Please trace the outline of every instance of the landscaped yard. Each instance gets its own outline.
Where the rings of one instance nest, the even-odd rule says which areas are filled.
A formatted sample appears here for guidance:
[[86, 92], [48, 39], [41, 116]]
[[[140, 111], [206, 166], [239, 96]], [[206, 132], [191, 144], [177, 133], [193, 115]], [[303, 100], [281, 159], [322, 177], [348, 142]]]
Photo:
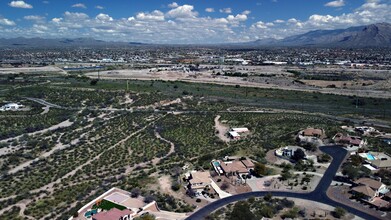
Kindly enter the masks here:
[[113, 208], [118, 208], [116, 209], [122, 210], [126, 209], [126, 207], [119, 205], [109, 201], [102, 199], [104, 200], [102, 200], [98, 202], [96, 203], [98, 204], [93, 205], [92, 209], [99, 209], [99, 208], [103, 210], [109, 210]]

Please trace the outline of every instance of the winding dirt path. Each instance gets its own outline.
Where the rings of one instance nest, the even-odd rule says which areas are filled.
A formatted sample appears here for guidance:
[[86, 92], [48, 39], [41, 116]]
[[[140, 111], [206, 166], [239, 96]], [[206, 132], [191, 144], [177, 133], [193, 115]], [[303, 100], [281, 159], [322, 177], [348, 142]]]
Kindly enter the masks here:
[[[64, 121], [45, 129], [29, 133], [28, 133], [14, 137], [1, 140], [0, 141], [1, 142], [8, 142], [16, 140], [19, 140], [23, 135], [27, 135], [30, 136], [45, 133], [49, 131], [51, 131], [61, 128], [69, 127], [74, 124], [69, 119]], [[14, 149], [15, 151], [16, 147], [6, 147], [4, 148], [0, 148], [0, 156], [5, 155], [11, 153]]]
[[175, 152], [175, 144], [172, 142], [164, 138], [157, 132], [155, 132], [155, 136], [159, 139], [169, 144], [170, 144], [170, 149], [168, 153], [168, 154], [163, 157], [162, 158], [162, 159], [166, 157], [167, 157]]

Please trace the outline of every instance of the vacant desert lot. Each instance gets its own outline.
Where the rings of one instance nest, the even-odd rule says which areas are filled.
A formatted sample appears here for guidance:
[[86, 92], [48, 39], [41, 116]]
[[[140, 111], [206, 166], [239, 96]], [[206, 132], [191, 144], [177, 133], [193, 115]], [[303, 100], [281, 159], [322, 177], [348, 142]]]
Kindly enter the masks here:
[[[169, 70], [156, 71], [154, 68], [138, 70], [132, 69], [105, 71], [99, 72], [99, 77], [103, 79], [122, 79], [153, 80], [176, 81], [183, 81], [201, 83], [207, 83], [227, 85], [238, 85], [246, 87], [268, 88], [298, 91], [317, 92], [333, 94], [366, 97], [391, 98], [391, 84], [389, 79], [381, 78], [384, 80], [372, 80], [373, 77], [368, 76], [366, 80], [360, 80], [347, 82], [343, 81], [311, 80], [301, 80], [298, 82], [291, 73], [286, 72], [286, 69], [282, 67], [268, 67], [259, 67], [252, 69], [249, 67], [237, 67], [235, 71], [249, 73], [249, 77], [232, 77], [221, 75], [218, 76], [213, 74], [213, 70], [196, 72], [173, 71]], [[85, 74], [90, 77], [98, 78], [98, 71]], [[384, 76], [384, 71], [377, 71], [373, 70], [371, 74], [381, 75]]]

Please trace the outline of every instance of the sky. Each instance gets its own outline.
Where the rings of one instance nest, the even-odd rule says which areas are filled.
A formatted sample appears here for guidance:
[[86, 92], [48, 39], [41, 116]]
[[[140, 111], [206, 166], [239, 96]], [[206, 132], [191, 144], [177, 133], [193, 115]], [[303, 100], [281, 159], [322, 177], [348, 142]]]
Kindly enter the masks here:
[[151, 43], [178, 43], [183, 44], [245, 42], [261, 39], [274, 38], [278, 39], [319, 29], [337, 29], [383, 22], [391, 22], [391, 0], [179, 0], [175, 1], [161, 0], [26, 0], [22, 1], [0, 0], [0, 38], [29, 37], [56, 38], [68, 38], [91, 37], [100, 40]]

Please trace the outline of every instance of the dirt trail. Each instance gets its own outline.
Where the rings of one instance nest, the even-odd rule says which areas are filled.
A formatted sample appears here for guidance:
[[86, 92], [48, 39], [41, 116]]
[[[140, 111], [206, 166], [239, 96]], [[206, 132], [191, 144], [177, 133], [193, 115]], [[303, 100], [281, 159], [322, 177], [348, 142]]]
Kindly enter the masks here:
[[125, 96], [125, 100], [119, 104], [122, 104], [120, 105], [125, 104], [130, 104], [134, 102], [134, 100], [130, 98], [130, 94], [126, 94]]
[[228, 132], [229, 128], [228, 126], [222, 124], [219, 120], [221, 117], [220, 115], [217, 115], [214, 120], [215, 124], [215, 128], [217, 132], [217, 134], [216, 134], [221, 140], [225, 142], [229, 142], [230, 140], [230, 138], [229, 138], [224, 135]]
[[[61, 128], [69, 127], [74, 124], [69, 119], [45, 129], [29, 133], [28, 133], [25, 135], [31, 136], [48, 132], [49, 131], [51, 131]], [[10, 146], [8, 147], [0, 148], [0, 156], [8, 154], [13, 152], [18, 147], [10, 147]], [[1, 142], [11, 142], [15, 140], [19, 140], [25, 134], [14, 137], [1, 140], [0, 141]]]
[[124, 174], [126, 175], [133, 171], [136, 167], [143, 167], [150, 163], [152, 163], [155, 167], [162, 159], [166, 158], [175, 152], [175, 144], [172, 142], [163, 138], [158, 132], [155, 132], [155, 137], [161, 140], [170, 144], [170, 148], [169, 152], [165, 155], [161, 157], [155, 158], [150, 161], [147, 161], [142, 163], [136, 164], [132, 166], [127, 166], [125, 171]]
[[170, 149], [167, 155], [163, 157], [166, 157], [170, 155], [175, 152], [175, 146], [173, 142], [169, 141], [166, 139], [162, 137], [161, 136], [158, 132], [155, 132], [155, 136], [159, 139], [165, 142], [170, 144]]
[[60, 183], [62, 179], [68, 178], [68, 177], [73, 175], [78, 171], [84, 167], [90, 164], [94, 161], [98, 160], [105, 152], [110, 150], [120, 145], [125, 142], [132, 137], [141, 132], [147, 128], [155, 122], [155, 121], [160, 119], [161, 117], [151, 122], [142, 128], [132, 133], [128, 136], [110, 147], [106, 149], [99, 154], [93, 158], [75, 168], [74, 170], [68, 173], [61, 178], [53, 182], [39, 188], [32, 191], [34, 193], [38, 192], [41, 190], [45, 190], [51, 192], [53, 191], [53, 187], [56, 183]]
[[[80, 137], [73, 140], [68, 144], [64, 145], [64, 144], [60, 142], [55, 145], [51, 150], [43, 153], [36, 158], [32, 160], [29, 160], [13, 168], [8, 171], [9, 174], [12, 174], [24, 169], [29, 166], [34, 162], [36, 162], [44, 158], [46, 158], [53, 154], [54, 153], [60, 150], [62, 150], [78, 143], [80, 139], [90, 132], [87, 132], [82, 134], [81, 133]], [[87, 126], [85, 127], [89, 127], [91, 126]]]
[[[120, 145], [125, 142], [132, 137], [143, 131], [154, 123], [158, 120], [164, 117], [165, 117], [165, 115], [161, 117], [160, 117], [153, 121], [152, 121], [142, 128], [132, 133], [128, 136], [117, 142], [117, 143], [106, 149], [96, 156], [83, 164], [80, 165], [70, 172], [66, 174], [61, 178], [57, 179], [57, 180], [43, 186], [34, 190], [30, 191], [30, 193], [39, 193], [40, 191], [44, 191], [52, 193], [54, 190], [54, 185], [59, 184], [62, 180], [67, 178], [76, 174], [76, 172], [80, 170], [84, 167], [99, 159], [105, 152], [110, 150]], [[0, 211], [0, 215], [11, 208], [13, 206], [19, 206], [24, 204], [26, 207], [30, 202], [31, 204], [31, 199], [27, 202], [22, 200], [17, 203], [10, 206], [6, 207], [1, 210]]]

